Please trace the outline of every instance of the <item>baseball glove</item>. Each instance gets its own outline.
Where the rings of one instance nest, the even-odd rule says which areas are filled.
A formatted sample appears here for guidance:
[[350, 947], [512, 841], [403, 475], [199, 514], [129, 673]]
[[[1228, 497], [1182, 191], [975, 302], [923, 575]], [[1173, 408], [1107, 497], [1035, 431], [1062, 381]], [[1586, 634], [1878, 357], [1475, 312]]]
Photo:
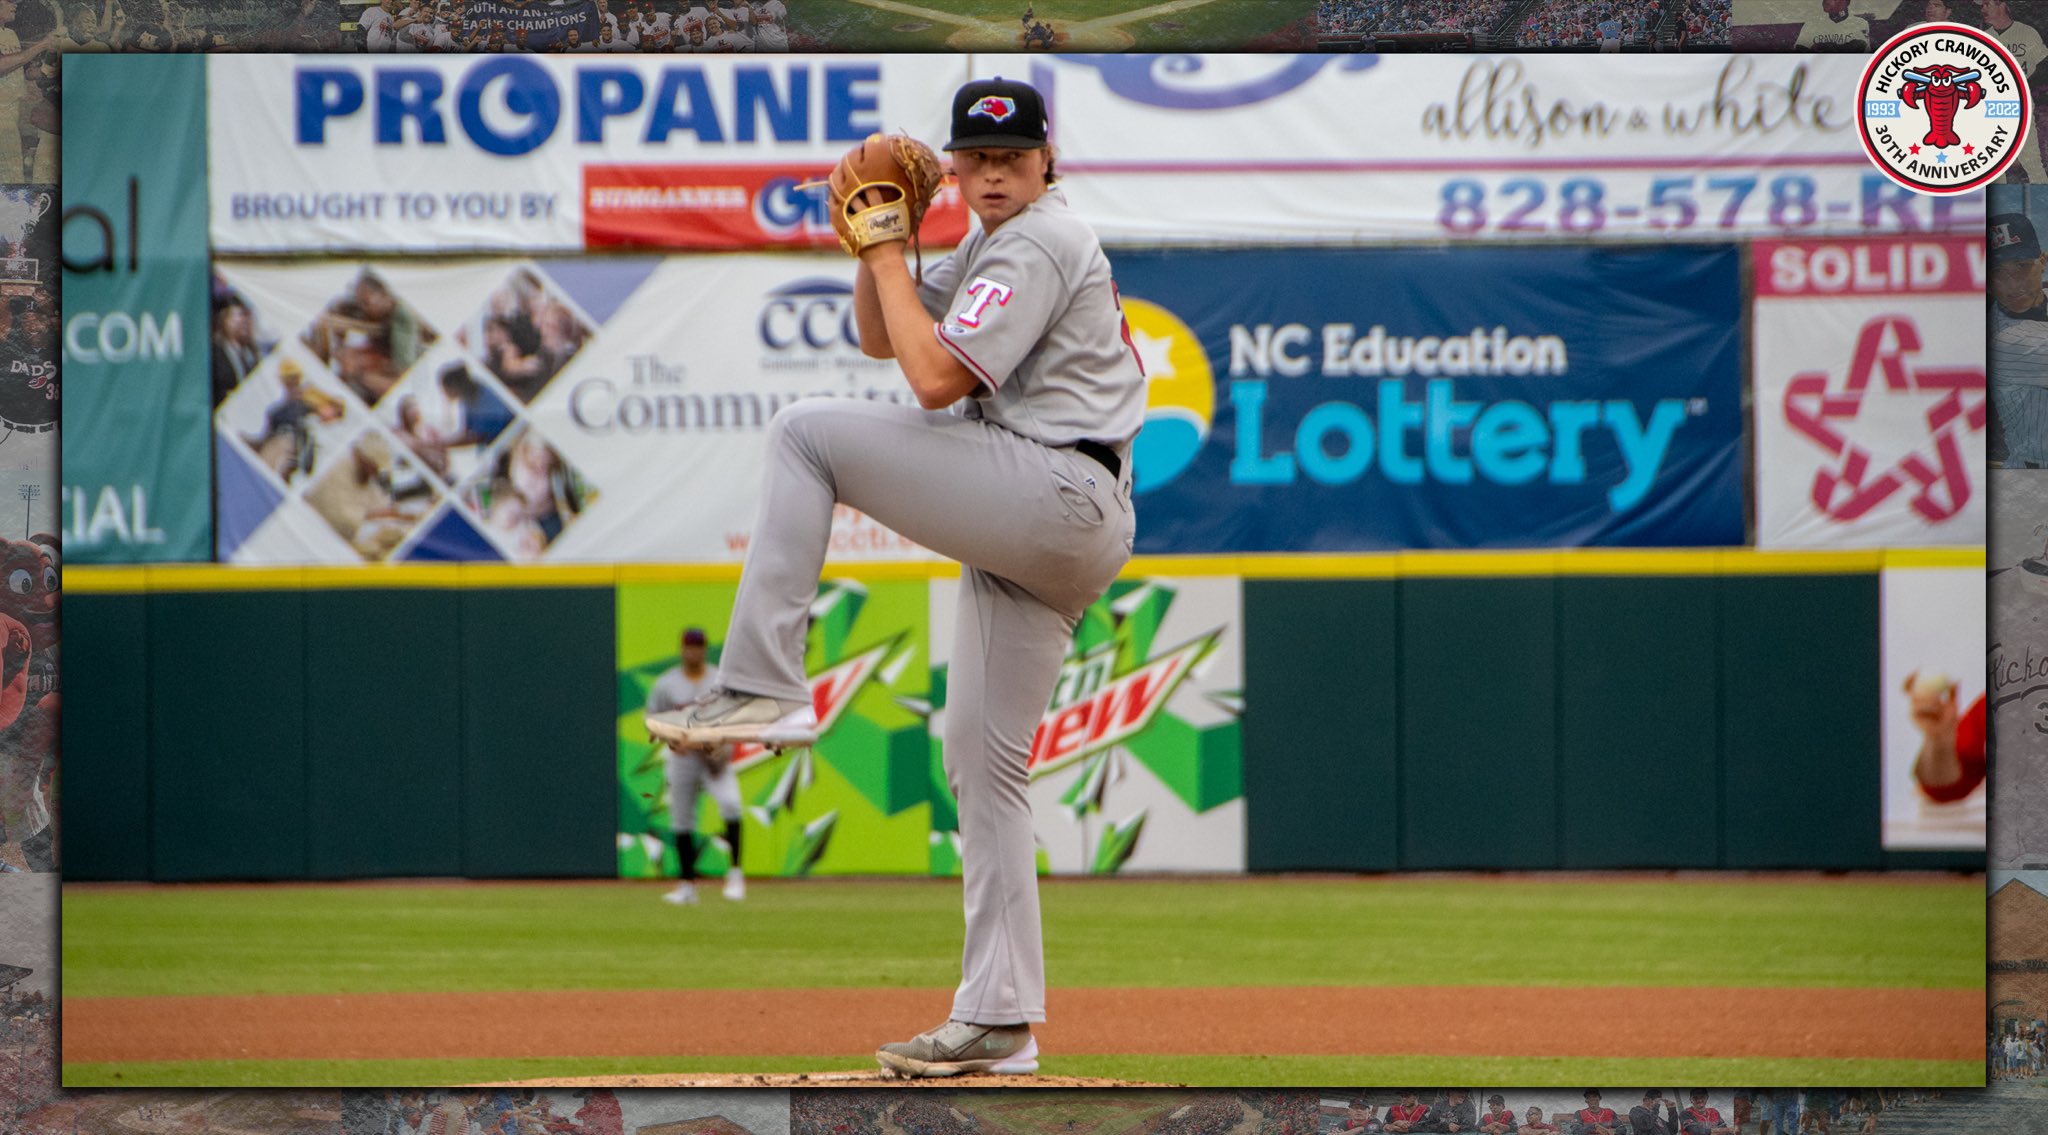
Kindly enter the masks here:
[[[828, 179], [828, 198], [832, 223], [844, 251], [856, 256], [869, 245], [898, 241], [915, 241], [920, 225], [944, 178], [938, 157], [927, 145], [905, 134], [871, 135], [843, 157]], [[866, 205], [854, 200], [869, 190]]]

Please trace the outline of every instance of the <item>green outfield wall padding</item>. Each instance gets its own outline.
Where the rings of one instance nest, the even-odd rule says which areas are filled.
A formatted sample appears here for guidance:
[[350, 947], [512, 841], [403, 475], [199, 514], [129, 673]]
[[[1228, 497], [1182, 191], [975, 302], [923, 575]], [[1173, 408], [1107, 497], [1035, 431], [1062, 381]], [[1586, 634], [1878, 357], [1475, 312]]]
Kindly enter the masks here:
[[1558, 579], [1558, 823], [1562, 866], [1575, 869], [1716, 866], [1720, 826], [1717, 695], [1717, 580], [1692, 577], [1573, 577]]
[[467, 819], [461, 776], [463, 684], [459, 603], [451, 591], [349, 590], [305, 592], [307, 745], [309, 789], [306, 829], [309, 874], [315, 878], [461, 875], [462, 829]]
[[61, 741], [61, 869], [66, 878], [79, 881], [147, 879], [150, 875], [149, 717], [150, 689], [146, 654], [147, 598], [137, 595], [67, 596], [63, 607], [62, 685]]
[[1721, 715], [1722, 723], [1722, 866], [1734, 868], [1796, 867], [1858, 869], [1881, 867], [1879, 579], [1871, 574], [1727, 578], [1722, 581]]
[[1555, 807], [1557, 782], [1556, 581], [1548, 578], [1509, 579], [1409, 579], [1401, 584], [1400, 766], [1401, 866], [1408, 869], [1546, 868], [1560, 865]]
[[1242, 720], [1248, 868], [1255, 870], [1390, 870], [1397, 866], [1399, 827], [1396, 766], [1398, 735], [1397, 676], [1402, 665], [1398, 641], [1397, 584], [1389, 580], [1246, 580], [1243, 585], [1245, 714]]
[[464, 590], [460, 593], [462, 640], [460, 696], [463, 714], [463, 873], [469, 877], [614, 876], [616, 812], [615, 590], [606, 588]]
[[152, 798], [152, 875], [159, 880], [304, 878], [306, 871], [305, 639], [302, 594], [296, 591], [154, 592], [148, 599], [149, 776]]

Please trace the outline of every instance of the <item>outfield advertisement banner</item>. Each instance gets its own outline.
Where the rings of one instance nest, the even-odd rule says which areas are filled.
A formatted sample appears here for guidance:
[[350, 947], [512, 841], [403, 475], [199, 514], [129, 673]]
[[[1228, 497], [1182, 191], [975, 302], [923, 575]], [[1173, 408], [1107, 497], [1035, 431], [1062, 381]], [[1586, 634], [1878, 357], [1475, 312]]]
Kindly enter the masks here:
[[1986, 745], [1986, 673], [1980, 667], [1985, 648], [1986, 576], [1977, 567], [1888, 567], [1882, 571], [1882, 659], [1878, 702], [1882, 715], [1883, 763], [1882, 781], [1883, 845], [1887, 850], [1985, 850], [1987, 834], [1987, 791], [1984, 784]]
[[[1120, 580], [1080, 620], [1048, 710], [1033, 738], [1028, 768], [1037, 840], [1047, 869], [1059, 873], [1245, 870], [1241, 718], [1243, 711], [1242, 582], [1233, 576], [1200, 578]], [[934, 689], [943, 689], [959, 602], [959, 581], [939, 578], [931, 583]], [[945, 706], [935, 700], [934, 738], [943, 732]]]
[[1743, 544], [1738, 253], [1729, 246], [1656, 249], [1500, 249], [1125, 253], [1114, 258], [1124, 306], [1151, 384], [1147, 423], [1135, 449], [1139, 553], [1180, 554], [1596, 545], [1722, 546]]
[[[820, 712], [821, 739], [811, 748], [777, 754], [743, 745], [732, 755], [744, 805], [741, 863], [747, 873], [759, 876], [946, 873], [934, 823], [950, 821], [951, 811], [927, 725], [931, 704], [928, 589], [924, 580], [862, 582], [832, 578], [820, 585], [805, 661]], [[677, 874], [662, 747], [649, 741], [643, 721], [648, 693], [663, 672], [678, 665], [680, 633], [691, 626], [706, 630], [713, 664], [722, 646], [736, 588], [732, 583], [627, 582], [618, 586], [618, 770], [620, 781], [619, 871], [622, 878], [649, 878]], [[722, 836], [723, 825], [706, 793], [696, 831]], [[722, 871], [728, 853], [721, 840], [704, 848], [702, 866], [709, 872]]]
[[[779, 406], [806, 396], [915, 403], [894, 363], [864, 358], [852, 341], [850, 301], [854, 262], [837, 254], [551, 260], [220, 262], [221, 293], [251, 306], [261, 359], [216, 411], [222, 556], [238, 563], [349, 563], [435, 560], [740, 562], [751, 538], [771, 416]], [[835, 561], [925, 559], [931, 554], [852, 509], [839, 510], [830, 551]]]
[[[904, 130], [937, 143], [949, 127], [949, 106], [941, 96], [967, 79], [966, 59], [958, 56], [844, 57], [613, 54], [580, 56], [491, 55], [215, 56], [207, 58], [212, 155], [211, 233], [219, 252], [515, 250], [566, 251], [626, 245], [675, 248], [836, 247], [821, 188], [799, 185], [823, 177], [846, 149], [873, 132]], [[936, 246], [954, 243], [966, 232], [967, 209], [949, 187], [926, 220], [925, 239]]]
[[[66, 120], [74, 139], [92, 139], [63, 153], [63, 419], [61, 436], [67, 558], [76, 563], [192, 562], [213, 559], [207, 400], [209, 321], [204, 194], [207, 154], [201, 145], [205, 60], [196, 56], [129, 57], [81, 54], [67, 62]], [[36, 393], [46, 414], [58, 377], [50, 372]]]
[[[1063, 874], [1108, 874], [1120, 871], [1243, 871], [1245, 862], [1242, 757], [1238, 720], [1242, 712], [1241, 582], [1234, 578], [1121, 581], [1084, 615], [1030, 754], [1030, 790], [1042, 871]], [[745, 745], [733, 755], [745, 808], [741, 865], [752, 875], [959, 873], [958, 811], [946, 783], [942, 737], [957, 580], [863, 581], [834, 578], [821, 583], [807, 646], [807, 666], [822, 724], [815, 747], [778, 754]], [[649, 690], [664, 671], [678, 665], [680, 632], [692, 626], [706, 630], [714, 664], [732, 611], [733, 583], [623, 582], [618, 590], [620, 875], [629, 878], [672, 876], [677, 872], [661, 747], [649, 742], [642, 722]], [[699, 864], [710, 874], [724, 869], [723, 840], [706, 842]], [[696, 830], [715, 835], [724, 829], [707, 796]]]
[[[598, 247], [742, 248], [830, 246], [820, 177], [849, 145], [876, 131], [905, 130], [936, 145], [948, 135], [947, 92], [972, 75], [1027, 77], [1045, 91], [1070, 197], [1108, 243], [1665, 240], [1982, 230], [1983, 195], [1930, 199], [1895, 186], [1871, 167], [1854, 130], [1858, 60], [1829, 56], [1625, 55], [1591, 67], [1578, 56], [1059, 54], [760, 56], [609, 55], [219, 56], [208, 58], [213, 240], [222, 252], [564, 250]], [[927, 240], [947, 245], [966, 231], [966, 210], [950, 188], [927, 223]]]
[[1631, 54], [1590, 59], [1582, 55], [1123, 55], [973, 56], [975, 75], [1025, 77], [1046, 93], [1074, 204], [1109, 242], [1165, 243], [1465, 240], [1710, 240], [1749, 236], [1938, 231], [1981, 233], [1985, 212], [1982, 192], [1951, 199], [1917, 195], [1889, 182], [1866, 158], [1856, 132], [1857, 89], [1863, 58], [1825, 55]]
[[1921, 236], [1853, 241], [1758, 242], [1751, 250], [1754, 275], [1753, 337], [1757, 544], [1775, 548], [1983, 545], [1986, 522], [1985, 244], [1983, 238]]

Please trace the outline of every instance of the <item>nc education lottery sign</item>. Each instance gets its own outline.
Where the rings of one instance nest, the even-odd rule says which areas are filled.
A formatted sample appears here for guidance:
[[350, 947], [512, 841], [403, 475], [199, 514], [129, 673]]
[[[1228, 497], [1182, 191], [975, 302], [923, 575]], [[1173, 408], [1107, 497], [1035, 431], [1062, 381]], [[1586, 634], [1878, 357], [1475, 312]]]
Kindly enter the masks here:
[[1753, 246], [1757, 541], [1763, 547], [1981, 546], [1985, 538], [1986, 387], [1984, 326], [1985, 248], [1982, 239], [1926, 236], [1837, 242], [1760, 242]]
[[1737, 253], [1727, 248], [1607, 249], [1293, 250], [1285, 252], [1121, 253], [1115, 259], [1124, 307], [1149, 378], [1148, 418], [1135, 450], [1139, 553], [1176, 554], [1502, 547], [1731, 545], [1743, 543]]
[[[645, 56], [220, 56], [208, 57], [211, 237], [217, 252], [258, 253], [304, 250], [446, 251], [460, 249], [575, 250], [590, 246], [708, 248], [834, 245], [821, 193], [796, 186], [827, 171], [846, 148], [873, 132], [901, 130], [936, 140], [948, 129], [946, 93], [968, 77], [959, 57]], [[950, 244], [965, 232], [967, 213], [952, 194], [928, 218], [927, 241]]]

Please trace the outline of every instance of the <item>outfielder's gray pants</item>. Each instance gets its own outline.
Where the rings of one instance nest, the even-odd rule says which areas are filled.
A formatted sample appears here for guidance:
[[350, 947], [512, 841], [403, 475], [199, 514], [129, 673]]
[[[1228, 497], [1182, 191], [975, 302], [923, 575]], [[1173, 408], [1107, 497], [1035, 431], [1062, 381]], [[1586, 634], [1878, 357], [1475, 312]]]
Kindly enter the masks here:
[[736, 771], [729, 762], [714, 775], [704, 761], [693, 755], [680, 755], [671, 750], [663, 750], [672, 831], [682, 832], [695, 831], [700, 792], [709, 792], [723, 820], [730, 822], [742, 819], [742, 805]]
[[1044, 968], [1026, 765], [1033, 734], [1047, 707], [1076, 621], [1128, 561], [1135, 524], [1128, 493], [1129, 462], [1119, 485], [1094, 460], [1068, 449], [1052, 449], [984, 421], [896, 405], [817, 398], [786, 407], [771, 421], [767, 479], [721, 660], [722, 679], [730, 689], [792, 701], [809, 697], [802, 661], [808, 612], [825, 561], [835, 501], [859, 509], [903, 536], [964, 565], [943, 732], [945, 769], [959, 808], [966, 932], [953, 1018], [985, 1025], [1045, 1020]]

